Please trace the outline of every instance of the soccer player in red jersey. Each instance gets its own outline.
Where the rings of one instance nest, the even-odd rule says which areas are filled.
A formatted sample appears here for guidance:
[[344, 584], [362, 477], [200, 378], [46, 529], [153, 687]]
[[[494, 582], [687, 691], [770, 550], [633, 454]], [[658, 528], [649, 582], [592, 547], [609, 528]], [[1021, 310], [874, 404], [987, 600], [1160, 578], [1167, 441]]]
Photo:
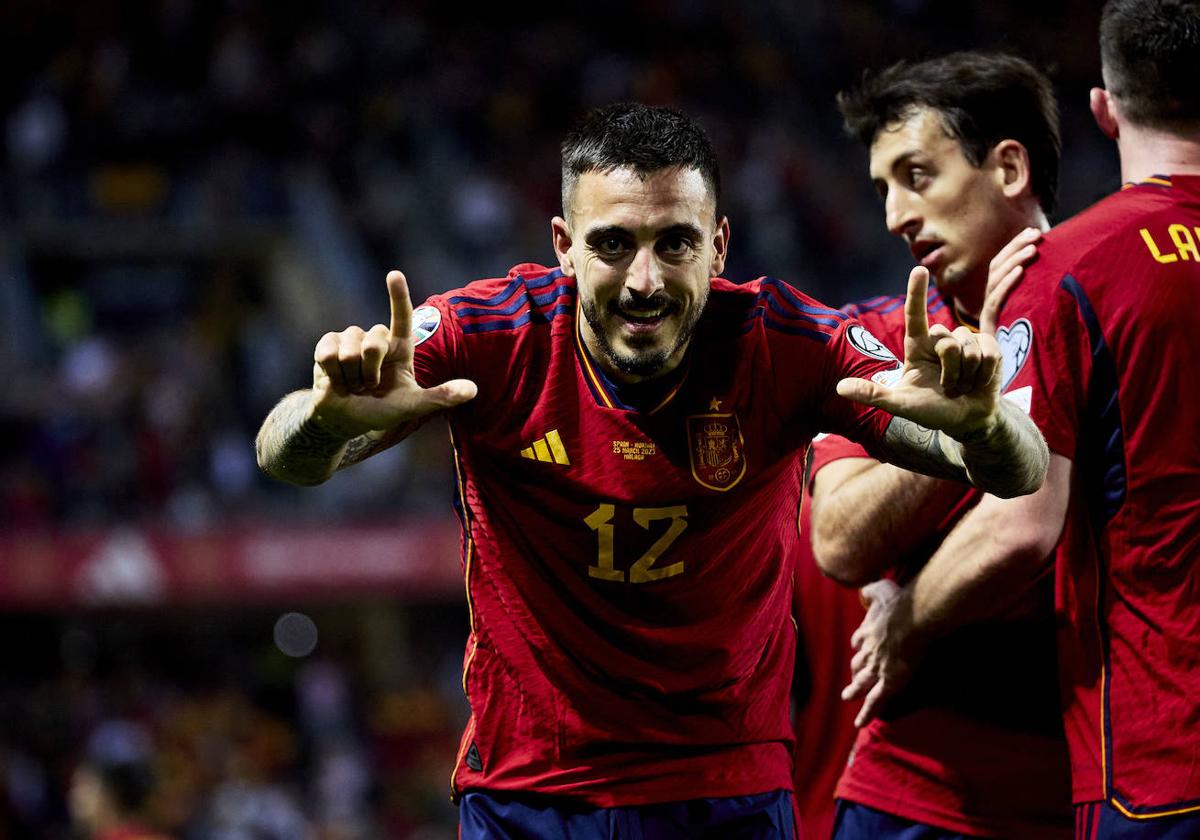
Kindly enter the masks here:
[[[1055, 556], [1060, 664], [1078, 838], [1200, 838], [1200, 428], [1200, 407], [1193, 391], [1200, 290], [1200, 8], [1196, 0], [1110, 0], [1102, 14], [1100, 39], [1104, 87], [1091, 91], [1091, 109], [1102, 131], [1117, 142], [1125, 187], [1049, 233], [999, 316], [1000, 336], [1008, 335], [1017, 369], [1007, 393], [1026, 402], [1053, 450], [1045, 488], [1022, 503], [985, 499], [964, 521], [901, 597], [865, 666], [894, 688], [905, 669], [904, 638], [944, 633], [968, 620], [981, 603], [1000, 606], [1042, 562], [1030, 545], [1062, 534]], [[953, 553], [982, 544], [986, 556], [972, 575]], [[1017, 242], [1008, 254], [1017, 263], [1024, 246]]]
[[719, 170], [710, 144], [698, 125], [671, 110], [616, 104], [596, 111], [569, 135], [563, 146], [563, 215], [550, 222], [558, 268], [521, 264], [503, 276], [434, 296], [413, 311], [401, 272], [388, 274], [392, 323], [325, 334], [315, 347], [314, 388], [286, 396], [267, 418], [257, 440], [260, 462], [270, 474], [295, 483], [314, 483], [404, 437], [427, 416], [442, 411], [449, 422], [458, 488], [470, 625], [463, 684], [473, 709], [451, 779], [463, 838], [544, 837], [789, 837], [793, 834], [788, 692], [794, 656], [791, 567], [800, 490], [796, 458], [819, 428], [832, 428], [861, 441], [877, 455], [1010, 495], [1035, 490], [1044, 468], [1044, 445], [1028, 417], [999, 397], [997, 345], [927, 325], [924, 311], [926, 274], [912, 273], [905, 366], [880, 351], [860, 323], [769, 277], [739, 286], [720, 279], [731, 229], [719, 210]]
[[858, 591], [838, 584], [819, 571], [811, 550], [811, 500], [806, 497], [802, 504], [797, 552], [793, 613], [797, 628], [797, 659], [793, 680], [795, 755], [793, 778], [797, 809], [805, 840], [829, 838], [835, 815], [834, 793], [857, 734], [855, 722], [856, 708], [842, 701], [838, 690], [851, 679], [849, 638], [865, 614]]
[[[919, 675], [889, 705], [888, 712], [864, 725], [839, 785], [835, 838], [962, 837], [1069, 838], [1071, 821], [1067, 756], [1058, 701], [1051, 588], [1047, 580], [1004, 617], [949, 636], [923, 652]], [[985, 297], [990, 259], [1021, 230], [1047, 228], [1056, 190], [1059, 143], [1057, 109], [1049, 81], [1026, 61], [1009, 55], [965, 52], [918, 63], [893, 65], [838, 98], [848, 131], [870, 148], [870, 174], [884, 202], [887, 226], [931, 272], [937, 284], [927, 303], [930, 323], [976, 326]], [[888, 578], [863, 590], [869, 604], [890, 598], [897, 587], [913, 577], [963, 515], [979, 501], [980, 492], [953, 483], [920, 476], [870, 458], [859, 445], [831, 435], [813, 444], [813, 541], [819, 563], [828, 574], [853, 587]], [[903, 298], [884, 296], [843, 308], [889, 348], [903, 347]], [[858, 722], [871, 718], [869, 704]]]

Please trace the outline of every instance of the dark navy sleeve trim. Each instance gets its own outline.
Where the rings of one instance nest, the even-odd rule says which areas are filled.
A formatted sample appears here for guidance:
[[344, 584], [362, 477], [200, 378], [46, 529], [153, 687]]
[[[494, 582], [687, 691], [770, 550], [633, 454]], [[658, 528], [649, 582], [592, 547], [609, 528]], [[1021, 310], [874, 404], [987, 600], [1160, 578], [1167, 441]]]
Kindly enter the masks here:
[[774, 278], [764, 277], [761, 282], [762, 286], [772, 288], [791, 305], [801, 312], [819, 319], [826, 319], [831, 323], [849, 320], [849, 316], [837, 310], [819, 306], [815, 306], [804, 302], [784, 283]]
[[1088, 332], [1092, 363], [1078, 445], [1079, 451], [1076, 462], [1091, 475], [1082, 485], [1091, 489], [1094, 503], [1103, 517], [1101, 524], [1107, 523], [1123, 505], [1126, 498], [1127, 482], [1123, 427], [1120, 409], [1118, 379], [1115, 361], [1105, 340], [1099, 319], [1086, 292], [1075, 278], [1068, 274], [1063, 277], [1060, 286], [1074, 297], [1084, 324]]
[[764, 325], [771, 329], [785, 334], [805, 337], [823, 343], [828, 343], [833, 334], [781, 322], [771, 317], [765, 308], [757, 305], [751, 312], [744, 323], [739, 334], [744, 335], [753, 329], [755, 320], [761, 319]]

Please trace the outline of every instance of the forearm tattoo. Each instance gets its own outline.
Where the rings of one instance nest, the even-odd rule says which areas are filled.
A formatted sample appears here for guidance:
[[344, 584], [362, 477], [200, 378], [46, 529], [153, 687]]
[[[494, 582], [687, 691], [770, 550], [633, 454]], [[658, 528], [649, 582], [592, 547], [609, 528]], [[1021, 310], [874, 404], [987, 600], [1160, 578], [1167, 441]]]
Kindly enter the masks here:
[[888, 425], [883, 442], [888, 461], [898, 466], [930, 476], [964, 482], [970, 480], [962, 464], [952, 459], [943, 446], [942, 433], [925, 427], [896, 415]]
[[286, 396], [268, 415], [256, 439], [256, 451], [259, 465], [268, 475], [285, 482], [303, 485], [315, 485], [327, 480], [335, 471], [357, 463], [398, 443], [422, 425], [420, 419], [410, 421], [392, 429], [368, 432], [348, 440], [322, 427], [309, 418], [310, 391], [299, 391]]
[[370, 432], [352, 439], [346, 443], [346, 447], [337, 465], [338, 469], [355, 464], [392, 446], [405, 438], [421, 425], [419, 420], [414, 420], [387, 431]]
[[1044, 479], [1049, 461], [1049, 453], [1045, 440], [1030, 417], [1010, 401], [1002, 399], [1000, 403], [1000, 422], [992, 434], [985, 437], [965, 440], [957, 444], [962, 454], [962, 460], [972, 482], [992, 494], [1005, 498], [1032, 492], [1039, 487]]
[[887, 429], [884, 440], [887, 460], [901, 467], [932, 476], [970, 482], [986, 492], [1006, 498], [1031, 492], [1039, 487], [1048, 465], [1049, 454], [1044, 440], [1031, 419], [1012, 403], [1002, 399], [1000, 406], [1000, 421], [990, 433], [969, 438], [962, 442], [900, 417], [894, 417]]
[[259, 465], [269, 475], [285, 482], [306, 485], [321, 483], [334, 472], [349, 442], [323, 429], [308, 419], [310, 392], [299, 391], [286, 396], [268, 415], [256, 439], [256, 451]]

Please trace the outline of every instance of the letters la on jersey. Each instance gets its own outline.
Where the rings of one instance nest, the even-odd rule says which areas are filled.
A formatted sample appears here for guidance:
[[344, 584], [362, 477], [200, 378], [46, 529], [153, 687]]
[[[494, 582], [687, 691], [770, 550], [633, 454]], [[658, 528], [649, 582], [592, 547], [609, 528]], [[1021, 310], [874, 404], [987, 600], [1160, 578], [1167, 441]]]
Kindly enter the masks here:
[[[789, 727], [786, 698], [792, 650], [790, 552], [796, 541], [800, 488], [793, 460], [817, 431], [836, 430], [870, 444], [881, 436], [890, 416], [843, 400], [833, 390], [840, 377], [869, 376], [896, 365], [856, 350], [844, 337], [851, 318], [820, 305], [781, 282], [765, 278], [740, 286], [716, 278], [688, 358], [656, 391], [632, 406], [588, 354], [578, 332], [576, 282], [559, 271], [523, 264], [502, 279], [483, 281], [426, 302], [442, 312], [439, 327], [415, 349], [417, 379], [426, 386], [462, 376], [478, 383], [479, 395], [449, 415], [456, 461], [473, 634], [465, 681], [481, 738], [490, 721], [510, 734], [546, 715], [558, 720], [557, 736], [540, 745], [546, 764], [562, 760], [563, 751], [615, 739], [627, 742], [787, 742]], [[482, 776], [460, 764], [466, 783], [503, 783], [489, 768], [489, 751], [502, 752], [501, 745], [481, 742]], [[747, 716], [744, 705], [756, 692], [770, 712]], [[508, 777], [528, 779], [528, 765]]]

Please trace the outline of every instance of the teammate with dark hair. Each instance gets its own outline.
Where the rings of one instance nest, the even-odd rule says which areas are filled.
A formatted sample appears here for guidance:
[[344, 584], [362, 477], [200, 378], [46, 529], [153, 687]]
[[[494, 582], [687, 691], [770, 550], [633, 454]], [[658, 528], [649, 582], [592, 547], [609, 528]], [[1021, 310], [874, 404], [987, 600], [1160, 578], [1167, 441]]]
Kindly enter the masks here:
[[550, 221], [558, 268], [526, 264], [411, 307], [403, 274], [387, 275], [392, 323], [325, 334], [315, 349], [313, 388], [286, 396], [265, 421], [257, 440], [260, 463], [274, 477], [309, 485], [402, 439], [429, 415], [444, 411], [451, 430], [471, 627], [463, 683], [473, 709], [451, 780], [464, 838], [792, 837], [789, 689], [795, 642], [790, 616], [800, 487], [795, 462], [819, 428], [835, 429], [865, 443], [876, 455], [1011, 494], [1035, 490], [1044, 471], [1044, 445], [1025, 415], [1000, 398], [996, 343], [927, 327], [923, 305], [927, 276], [914, 271], [905, 369], [852, 319], [769, 277], [739, 286], [721, 279], [731, 227], [718, 210], [715, 157], [701, 128], [676, 111], [616, 104], [591, 115], [564, 145], [564, 215]]
[[[999, 316], [1000, 330], [1029, 335], [1007, 393], [1026, 402], [1053, 450], [1045, 488], [1021, 501], [986, 499], [970, 513], [899, 599], [866, 669], [888, 682], [905, 669], [904, 637], [941, 635], [971, 619], [982, 604], [1001, 603], [1043, 564], [1031, 543], [1061, 538], [1055, 556], [1060, 662], [1077, 829], [1080, 838], [1200, 838], [1200, 462], [1200, 406], [1194, 392], [1200, 305], [1200, 98], [1195, 70], [1200, 67], [1200, 3], [1195, 0], [1112, 0], [1102, 12], [1100, 39], [1104, 84], [1091, 92], [1091, 110], [1101, 130], [1118, 144], [1124, 188], [1050, 232]], [[987, 573], [968, 576], [960, 557], [973, 550]]]
[[[863, 726], [837, 789], [836, 838], [965, 837], [1070, 838], [1069, 770], [1058, 701], [1051, 588], [1045, 581], [1013, 609], [990, 622], [946, 638], [920, 652], [920, 673], [881, 713], [876, 694], [868, 695], [858, 720]], [[1057, 108], [1048, 79], [1025, 60], [1005, 54], [961, 52], [922, 62], [895, 64], [837, 98], [849, 132], [870, 149], [870, 174], [884, 203], [887, 226], [933, 274], [938, 289], [928, 297], [928, 319], [947, 326], [976, 325], [984, 302], [991, 259], [1019, 232], [1031, 241], [1048, 227], [1046, 208], [1053, 205], [1059, 146]], [[860, 446], [831, 435], [813, 443], [813, 547], [820, 567], [834, 578], [863, 590], [869, 609], [862, 632], [869, 630], [882, 606], [915, 574], [982, 494], [953, 483], [923, 477], [870, 458]], [[890, 348], [900, 349], [904, 340], [902, 297], [882, 296], [843, 308]], [[1000, 341], [1006, 361], [1014, 358], [1009, 335]], [[862, 696], [859, 685], [851, 685], [848, 697]]]

